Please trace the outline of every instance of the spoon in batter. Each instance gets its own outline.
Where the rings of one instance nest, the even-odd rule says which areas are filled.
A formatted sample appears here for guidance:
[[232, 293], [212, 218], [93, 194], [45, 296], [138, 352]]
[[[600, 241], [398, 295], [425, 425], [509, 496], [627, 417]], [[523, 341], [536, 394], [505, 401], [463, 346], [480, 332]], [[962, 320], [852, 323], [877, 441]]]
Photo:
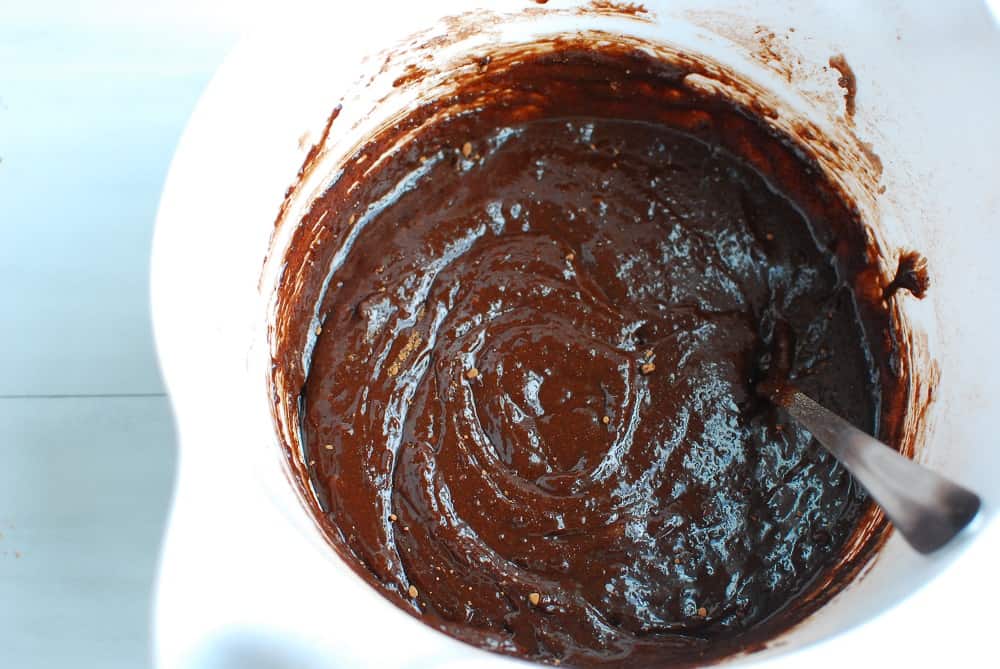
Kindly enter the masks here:
[[982, 504], [977, 495], [913, 461], [855, 427], [793, 387], [784, 385], [769, 394], [772, 401], [783, 408], [837, 458], [881, 507], [893, 524], [913, 548], [925, 555], [944, 546], [972, 521]]
[[758, 385], [757, 392], [784, 409], [838, 459], [879, 505], [910, 545], [924, 555], [944, 546], [972, 521], [982, 504], [977, 495], [913, 461], [859, 429], [813, 400], [795, 387], [789, 380], [794, 350], [794, 336], [788, 322], [780, 320], [775, 325], [772, 342], [769, 369], [765, 379]]

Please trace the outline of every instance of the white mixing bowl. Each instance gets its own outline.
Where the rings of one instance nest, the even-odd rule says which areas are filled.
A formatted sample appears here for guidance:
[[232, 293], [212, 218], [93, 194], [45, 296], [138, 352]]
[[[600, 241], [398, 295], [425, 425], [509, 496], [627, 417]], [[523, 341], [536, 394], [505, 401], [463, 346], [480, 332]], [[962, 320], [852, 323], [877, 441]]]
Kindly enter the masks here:
[[[427, 0], [421, 3], [369, 2], [322, 8], [310, 4], [289, 8], [242, 41], [220, 70], [193, 115], [171, 166], [157, 220], [152, 268], [153, 316], [159, 356], [177, 419], [180, 444], [179, 474], [160, 570], [155, 617], [156, 659], [159, 667], [510, 667], [520, 661], [486, 653], [440, 634], [390, 604], [354, 574], [327, 545], [290, 481], [272, 415], [268, 329], [282, 248], [301, 208], [335, 176], [338, 163], [362, 137], [415, 102], [421, 88], [391, 86], [408, 59], [437, 34], [449, 45], [431, 52], [441, 62], [486, 46], [593, 29], [626, 35], [713, 59], [772, 94], [791, 117], [806, 118], [846, 148], [867, 142], [882, 159], [884, 192], [858, 196], [889, 265], [901, 249], [918, 249], [929, 258], [932, 287], [925, 301], [905, 300], [904, 314], [923, 359], [915, 361], [922, 393], [933, 392], [931, 407], [913, 433], [918, 459], [981, 493], [985, 507], [977, 523], [944, 552], [921, 558], [894, 535], [857, 580], [823, 609], [758, 653], [728, 661], [772, 667], [829, 667], [892, 661], [917, 666], [964, 661], [969, 666], [990, 666], [1000, 527], [994, 513], [1000, 498], [1000, 456], [993, 417], [1000, 417], [1000, 367], [996, 350], [1000, 318], [993, 294], [995, 258], [1000, 240], [1000, 33], [984, 6], [974, 2], [777, 2], [758, 8], [739, 1], [647, 1], [638, 16], [624, 16], [604, 2]], [[326, 151], [275, 231], [277, 212], [310, 147], [319, 141], [331, 110], [344, 106], [323, 146]], [[844, 53], [859, 81], [854, 123], [844, 117], [843, 92], [827, 60]], [[846, 165], [842, 176], [848, 190], [865, 191]]]

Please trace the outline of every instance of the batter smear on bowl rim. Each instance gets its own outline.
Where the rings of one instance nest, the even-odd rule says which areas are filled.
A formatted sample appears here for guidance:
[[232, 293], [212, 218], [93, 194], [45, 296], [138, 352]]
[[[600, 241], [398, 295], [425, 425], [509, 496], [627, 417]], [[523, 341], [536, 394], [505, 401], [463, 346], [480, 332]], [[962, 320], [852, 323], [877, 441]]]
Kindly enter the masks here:
[[275, 361], [287, 378], [301, 380], [300, 417], [307, 480], [322, 528], [342, 557], [387, 598], [459, 639], [499, 652], [569, 666], [686, 666], [753, 649], [805, 617], [842, 588], [886, 530], [865, 495], [836, 461], [754, 391], [771, 370], [774, 332], [792, 333], [791, 376], [814, 399], [891, 444], [899, 442], [904, 389], [888, 294], [859, 285], [875, 276], [860, 217], [802, 149], [745, 108], [685, 86], [685, 68], [624, 48], [567, 45], [492, 65], [467, 78], [449, 100], [430, 102], [359, 149], [358, 155], [384, 155], [404, 130], [414, 137], [375, 165], [348, 159], [344, 173], [312, 206], [290, 247], [286, 283], [298, 282], [297, 303], [285, 310], [287, 339]]

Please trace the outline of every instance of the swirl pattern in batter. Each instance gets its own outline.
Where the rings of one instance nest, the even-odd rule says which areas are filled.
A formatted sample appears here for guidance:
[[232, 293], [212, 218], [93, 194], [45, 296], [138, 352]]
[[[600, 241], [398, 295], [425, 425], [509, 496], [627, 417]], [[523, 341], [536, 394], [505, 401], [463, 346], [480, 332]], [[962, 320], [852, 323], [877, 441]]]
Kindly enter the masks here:
[[[865, 257], [853, 212], [840, 201], [801, 202], [781, 185], [816, 181], [815, 168], [758, 128], [741, 155], [718, 129], [754, 121], [718, 102], [688, 100], [674, 125], [594, 102], [570, 115], [565, 108], [518, 115], [487, 111], [440, 123], [421, 135], [346, 195], [335, 190], [314, 207], [313, 218], [327, 205], [337, 222], [316, 265], [324, 273], [314, 312], [322, 324], [305, 369], [301, 423], [313, 483], [332, 539], [386, 595], [450, 634], [502, 652], [573, 665], [677, 665], [710, 659], [748, 645], [756, 630], [786, 627], [796, 616], [774, 623], [833, 564], [869, 503], [841, 466], [755, 393], [755, 383], [769, 370], [771, 341], [779, 324], [795, 333], [792, 373], [799, 386], [864, 429], [878, 431], [888, 347], [867, 335], [879, 311], [856, 298], [850, 259]], [[595, 64], [594, 77], [638, 79], [652, 66], [611, 60]], [[564, 63], [534, 64], [506, 77], [523, 85], [541, 69], [570, 83], [574, 69]], [[786, 156], [783, 177], [763, 172], [760, 154]]]

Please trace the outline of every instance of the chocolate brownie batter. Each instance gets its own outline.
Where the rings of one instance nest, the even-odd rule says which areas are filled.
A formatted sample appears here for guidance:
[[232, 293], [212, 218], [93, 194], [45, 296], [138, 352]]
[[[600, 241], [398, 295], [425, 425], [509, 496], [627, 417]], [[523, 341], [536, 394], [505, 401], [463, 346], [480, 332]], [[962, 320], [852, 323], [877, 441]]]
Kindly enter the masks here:
[[[452, 98], [428, 104], [366, 145], [306, 217], [289, 258], [289, 281], [304, 286], [289, 331], [297, 353], [276, 361], [302, 379], [301, 426], [305, 459], [325, 530], [341, 554], [387, 597], [451, 635], [500, 652], [571, 666], [679, 666], [711, 660], [755, 645], [801, 619], [841, 587], [843, 549], [871, 505], [843, 468], [755, 389], [778, 365], [819, 402], [892, 444], [898, 436], [899, 382], [889, 373], [891, 325], [885, 303], [864, 304], [854, 283], [870, 262], [858, 216], [801, 150], [746, 110], [685, 86], [686, 69], [630, 50], [567, 48], [557, 53], [526, 55], [506, 63], [485, 59]], [[771, 356], [776, 331], [794, 348]], [[403, 147], [391, 148], [403, 131], [412, 133]]]

